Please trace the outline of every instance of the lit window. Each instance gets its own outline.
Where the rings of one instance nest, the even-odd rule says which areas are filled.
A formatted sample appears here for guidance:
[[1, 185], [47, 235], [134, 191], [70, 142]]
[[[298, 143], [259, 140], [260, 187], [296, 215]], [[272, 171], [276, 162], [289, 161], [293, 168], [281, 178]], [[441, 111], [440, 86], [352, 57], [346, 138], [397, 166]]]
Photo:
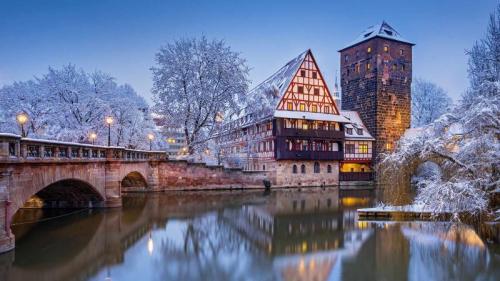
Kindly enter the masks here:
[[[327, 173], [332, 173], [332, 167], [329, 163], [329, 165], [327, 165]], [[328, 205], [331, 205], [331, 201], [329, 198], [328, 201], [329, 199], [328, 203], [329, 201]]]
[[389, 51], [389, 47], [388, 46], [384, 46], [383, 48], [384, 52], [388, 52]]
[[293, 110], [293, 106], [292, 102], [288, 102], [287, 105], [287, 110]]
[[356, 64], [355, 66], [355, 70], [358, 74], [360, 71], [360, 69], [359, 64]]
[[355, 152], [355, 145], [353, 144], [345, 144], [345, 152], [348, 154], [354, 154]]
[[312, 105], [312, 112], [317, 112], [317, 105]]
[[367, 53], [371, 53], [372, 50], [371, 47], [368, 47], [367, 49]]
[[402, 49], [400, 49], [400, 55], [404, 55], [404, 50]]
[[402, 64], [401, 66], [401, 70], [404, 71], [405, 71], [405, 64]]
[[300, 75], [302, 77], [306, 77], [306, 71], [305, 70], [301, 70]]
[[392, 70], [395, 71], [397, 70], [397, 64], [393, 64], [392, 66]]
[[327, 113], [329, 113], [330, 109], [329, 110], [329, 106], [325, 106], [324, 108], [324, 112]]
[[300, 105], [300, 111], [305, 111], [305, 105], [306, 104], [302, 103]]
[[315, 72], [312, 72], [312, 77], [313, 79], [317, 79], [317, 72], [313, 71]]
[[371, 69], [371, 63], [367, 63], [366, 65], [366, 69], [369, 70]]
[[304, 93], [304, 87], [302, 86], [298, 86], [298, 93], [300, 94]]
[[314, 95], [319, 95], [320, 91], [319, 88], [314, 88]]
[[359, 153], [363, 154], [367, 154], [368, 152], [368, 145], [366, 144], [359, 144], [358, 150], [359, 148]]

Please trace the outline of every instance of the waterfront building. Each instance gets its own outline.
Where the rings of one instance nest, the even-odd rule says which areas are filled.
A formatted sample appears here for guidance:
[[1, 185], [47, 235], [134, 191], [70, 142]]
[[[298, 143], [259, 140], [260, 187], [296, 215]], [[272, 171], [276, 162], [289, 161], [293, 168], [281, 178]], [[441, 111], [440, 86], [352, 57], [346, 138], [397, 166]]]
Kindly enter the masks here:
[[[370, 165], [371, 142], [373, 140], [359, 118], [351, 121], [355, 113], [349, 112], [343, 115], [331, 93], [311, 51], [306, 50], [248, 93], [249, 105], [241, 114], [224, 123], [216, 141], [221, 147], [224, 164], [231, 167], [238, 167], [250, 171], [267, 171], [270, 179], [278, 186], [319, 185], [338, 185], [340, 166], [345, 157], [344, 145], [346, 138], [345, 129], [356, 129], [357, 134], [361, 129], [364, 139], [351, 140], [358, 150], [363, 152], [363, 163]], [[365, 150], [367, 142], [369, 149]]]

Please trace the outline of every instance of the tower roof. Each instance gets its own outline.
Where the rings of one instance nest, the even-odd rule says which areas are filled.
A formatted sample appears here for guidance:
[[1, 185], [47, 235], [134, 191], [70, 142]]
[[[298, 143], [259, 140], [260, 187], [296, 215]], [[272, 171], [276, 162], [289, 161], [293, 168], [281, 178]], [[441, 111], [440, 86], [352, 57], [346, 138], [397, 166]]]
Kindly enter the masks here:
[[348, 48], [366, 41], [376, 37], [379, 37], [400, 42], [406, 43], [411, 45], [415, 45], [415, 44], [405, 39], [392, 27], [383, 20], [380, 24], [374, 25], [369, 27], [364, 31], [353, 41], [339, 51], [342, 51]]

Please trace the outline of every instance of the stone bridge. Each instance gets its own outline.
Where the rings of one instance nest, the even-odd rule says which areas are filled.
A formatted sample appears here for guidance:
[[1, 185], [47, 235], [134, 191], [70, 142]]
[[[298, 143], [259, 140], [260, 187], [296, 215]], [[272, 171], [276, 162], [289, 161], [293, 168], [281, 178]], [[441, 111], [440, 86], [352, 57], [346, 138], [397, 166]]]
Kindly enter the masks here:
[[175, 189], [180, 190], [230, 188], [249, 188], [262, 187], [262, 180], [268, 177], [266, 173], [253, 173], [202, 164], [168, 160], [166, 153], [162, 151], [149, 151], [128, 149], [121, 147], [112, 147], [24, 138], [10, 134], [0, 134], [0, 253], [13, 249], [15, 239], [10, 229], [11, 222], [17, 211], [22, 207], [49, 208], [117, 207], [122, 205], [121, 193], [128, 191], [158, 191]]

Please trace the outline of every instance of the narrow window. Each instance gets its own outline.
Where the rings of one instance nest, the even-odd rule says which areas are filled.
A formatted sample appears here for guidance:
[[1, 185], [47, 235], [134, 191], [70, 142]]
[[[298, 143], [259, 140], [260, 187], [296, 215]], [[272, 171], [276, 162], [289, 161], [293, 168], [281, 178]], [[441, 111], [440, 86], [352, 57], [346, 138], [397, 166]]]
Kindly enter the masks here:
[[397, 64], [393, 64], [392, 66], [392, 70], [395, 71], [397, 70]]
[[319, 95], [320, 93], [320, 89], [318, 88], [314, 88], [314, 95]]
[[330, 111], [330, 110], [329, 106], [324, 106], [324, 111], [325, 113], [329, 113]]
[[359, 149], [359, 153], [363, 154], [367, 154], [368, 152], [368, 145], [366, 144], [360, 144], [358, 148]]
[[294, 164], [292, 168], [292, 172], [293, 174], [297, 174], [297, 165]]
[[300, 111], [305, 111], [305, 105], [306, 104], [302, 103], [300, 105]]
[[312, 77], [313, 79], [317, 79], [317, 72], [313, 71], [315, 72], [312, 72]]
[[303, 94], [304, 92], [304, 87], [302, 86], [298, 86], [297, 91], [299, 94]]
[[402, 49], [400, 49], [400, 54], [401, 56], [404, 55], [404, 50]]
[[401, 71], [405, 71], [405, 64], [401, 64]]
[[349, 58], [348, 55], [345, 55], [344, 57], [344, 61], [347, 62], [348, 62]]
[[389, 48], [387, 45], [383, 47], [384, 52], [386, 52], [386, 54], [389, 50]]
[[301, 167], [301, 173], [304, 174], [306, 173], [306, 168], [304, 164], [302, 164]]
[[302, 77], [306, 77], [306, 71], [305, 70], [301, 70], [300, 75]]
[[366, 66], [366, 70], [370, 70], [371, 68], [371, 63], [367, 63]]
[[372, 49], [373, 48], [369, 47], [367, 49], [367, 53], [371, 53]]
[[329, 163], [329, 165], [327, 165], [327, 173], [332, 173], [332, 167]]
[[320, 173], [320, 166], [319, 162], [315, 162], [314, 165], [314, 173]]
[[288, 102], [287, 105], [287, 110], [293, 110], [293, 106], [292, 102]]

